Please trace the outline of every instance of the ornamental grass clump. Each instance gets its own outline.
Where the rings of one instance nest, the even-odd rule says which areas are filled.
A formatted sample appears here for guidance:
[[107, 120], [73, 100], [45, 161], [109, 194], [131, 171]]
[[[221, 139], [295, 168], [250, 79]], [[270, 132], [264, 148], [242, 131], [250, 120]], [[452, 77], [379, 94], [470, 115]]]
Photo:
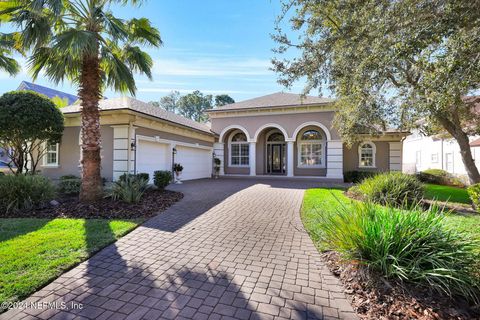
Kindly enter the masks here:
[[35, 175], [28, 175], [20, 174], [18, 175], [8, 175], [0, 176], [0, 214], [32, 209], [45, 204], [52, 200], [55, 196], [55, 187], [49, 179], [43, 176]]
[[411, 206], [411, 205], [419, 202], [424, 197], [424, 186], [415, 176], [405, 174], [398, 172], [390, 172], [376, 175], [376, 176], [365, 179], [362, 183], [355, 187], [355, 192], [359, 193], [365, 200], [384, 205], [399, 207]]
[[444, 223], [444, 216], [442, 210], [435, 206], [424, 212], [419, 206], [409, 210], [402, 210], [389, 207], [383, 207], [370, 203], [355, 202], [350, 205], [344, 205], [331, 212], [323, 212], [318, 217], [319, 230], [317, 235], [328, 247], [341, 253], [345, 258], [355, 260], [368, 269], [387, 279], [411, 283], [428, 287], [438, 292], [453, 296], [461, 296], [477, 303], [480, 302], [479, 255], [476, 251], [480, 242], [468, 238], [457, 232], [448, 229]]
[[123, 201], [127, 203], [139, 203], [145, 193], [149, 187], [148, 184], [148, 180], [144, 178], [140, 178], [132, 175], [126, 175], [123, 179], [119, 179], [113, 184], [111, 189], [110, 194], [113, 200], [119, 200]]

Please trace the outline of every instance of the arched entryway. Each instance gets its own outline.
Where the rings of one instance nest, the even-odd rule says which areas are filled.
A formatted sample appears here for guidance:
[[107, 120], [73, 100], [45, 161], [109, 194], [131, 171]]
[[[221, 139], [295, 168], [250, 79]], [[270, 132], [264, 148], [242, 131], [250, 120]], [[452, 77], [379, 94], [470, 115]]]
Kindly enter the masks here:
[[284, 128], [276, 124], [266, 124], [258, 129], [254, 135], [256, 152], [256, 174], [263, 175], [286, 175], [288, 166], [287, 161], [288, 158], [287, 153], [287, 142], [288, 136]]
[[286, 173], [287, 167], [287, 160], [286, 151], [287, 153], [285, 138], [283, 134], [280, 130], [276, 129], [272, 129], [266, 133], [265, 146], [265, 166], [266, 174], [273, 175], [282, 175]]

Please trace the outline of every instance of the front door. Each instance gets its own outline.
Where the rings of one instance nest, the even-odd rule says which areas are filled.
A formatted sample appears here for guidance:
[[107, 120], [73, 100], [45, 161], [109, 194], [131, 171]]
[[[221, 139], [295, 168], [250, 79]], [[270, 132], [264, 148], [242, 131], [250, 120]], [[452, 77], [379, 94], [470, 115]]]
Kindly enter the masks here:
[[285, 155], [284, 148], [284, 144], [275, 144], [271, 143], [267, 145], [267, 172], [270, 174], [280, 174], [284, 173], [284, 165], [285, 161], [284, 157]]

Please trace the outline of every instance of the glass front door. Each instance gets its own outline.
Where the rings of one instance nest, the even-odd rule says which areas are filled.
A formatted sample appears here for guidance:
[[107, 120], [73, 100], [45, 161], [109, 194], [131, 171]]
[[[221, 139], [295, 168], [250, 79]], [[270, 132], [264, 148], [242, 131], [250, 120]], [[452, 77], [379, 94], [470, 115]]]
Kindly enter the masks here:
[[285, 150], [284, 144], [274, 144], [272, 143], [267, 145], [267, 173], [272, 174], [283, 174], [285, 171], [284, 164], [285, 166], [285, 155], [284, 148]]

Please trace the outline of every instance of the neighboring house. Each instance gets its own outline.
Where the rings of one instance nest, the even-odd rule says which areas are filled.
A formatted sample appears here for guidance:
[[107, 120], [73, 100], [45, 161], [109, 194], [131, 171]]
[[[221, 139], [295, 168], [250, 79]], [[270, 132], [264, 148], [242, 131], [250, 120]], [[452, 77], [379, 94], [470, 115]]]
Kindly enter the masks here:
[[408, 133], [391, 131], [382, 133], [378, 137], [366, 136], [361, 143], [355, 143], [350, 149], [345, 146], [336, 130], [331, 126], [336, 110], [331, 99], [307, 96], [302, 99], [301, 95], [286, 93], [273, 94], [212, 109], [208, 111], [211, 121], [212, 131], [218, 134], [215, 145], [215, 155], [223, 161], [220, 174], [231, 175], [281, 175], [289, 177], [323, 177], [329, 179], [342, 180], [344, 172], [357, 170], [364, 171], [380, 171], [401, 170], [402, 140]]
[[78, 100], [78, 97], [74, 95], [63, 92], [43, 86], [25, 81], [22, 81], [17, 89], [17, 91], [25, 90], [37, 92], [37, 93], [42, 94], [46, 96], [51, 99], [55, 97], [57, 97], [63, 100], [63, 99], [67, 99], [69, 105], [73, 104], [74, 103]]
[[[458, 143], [452, 138], [447, 138], [440, 136], [428, 136], [424, 135], [417, 130], [414, 130], [411, 135], [404, 140], [403, 157], [403, 171], [409, 173], [419, 172], [429, 169], [441, 169], [455, 175], [468, 181], [466, 171], [462, 159]], [[479, 137], [470, 137], [470, 143], [472, 155], [478, 168], [480, 164], [480, 141]]]

